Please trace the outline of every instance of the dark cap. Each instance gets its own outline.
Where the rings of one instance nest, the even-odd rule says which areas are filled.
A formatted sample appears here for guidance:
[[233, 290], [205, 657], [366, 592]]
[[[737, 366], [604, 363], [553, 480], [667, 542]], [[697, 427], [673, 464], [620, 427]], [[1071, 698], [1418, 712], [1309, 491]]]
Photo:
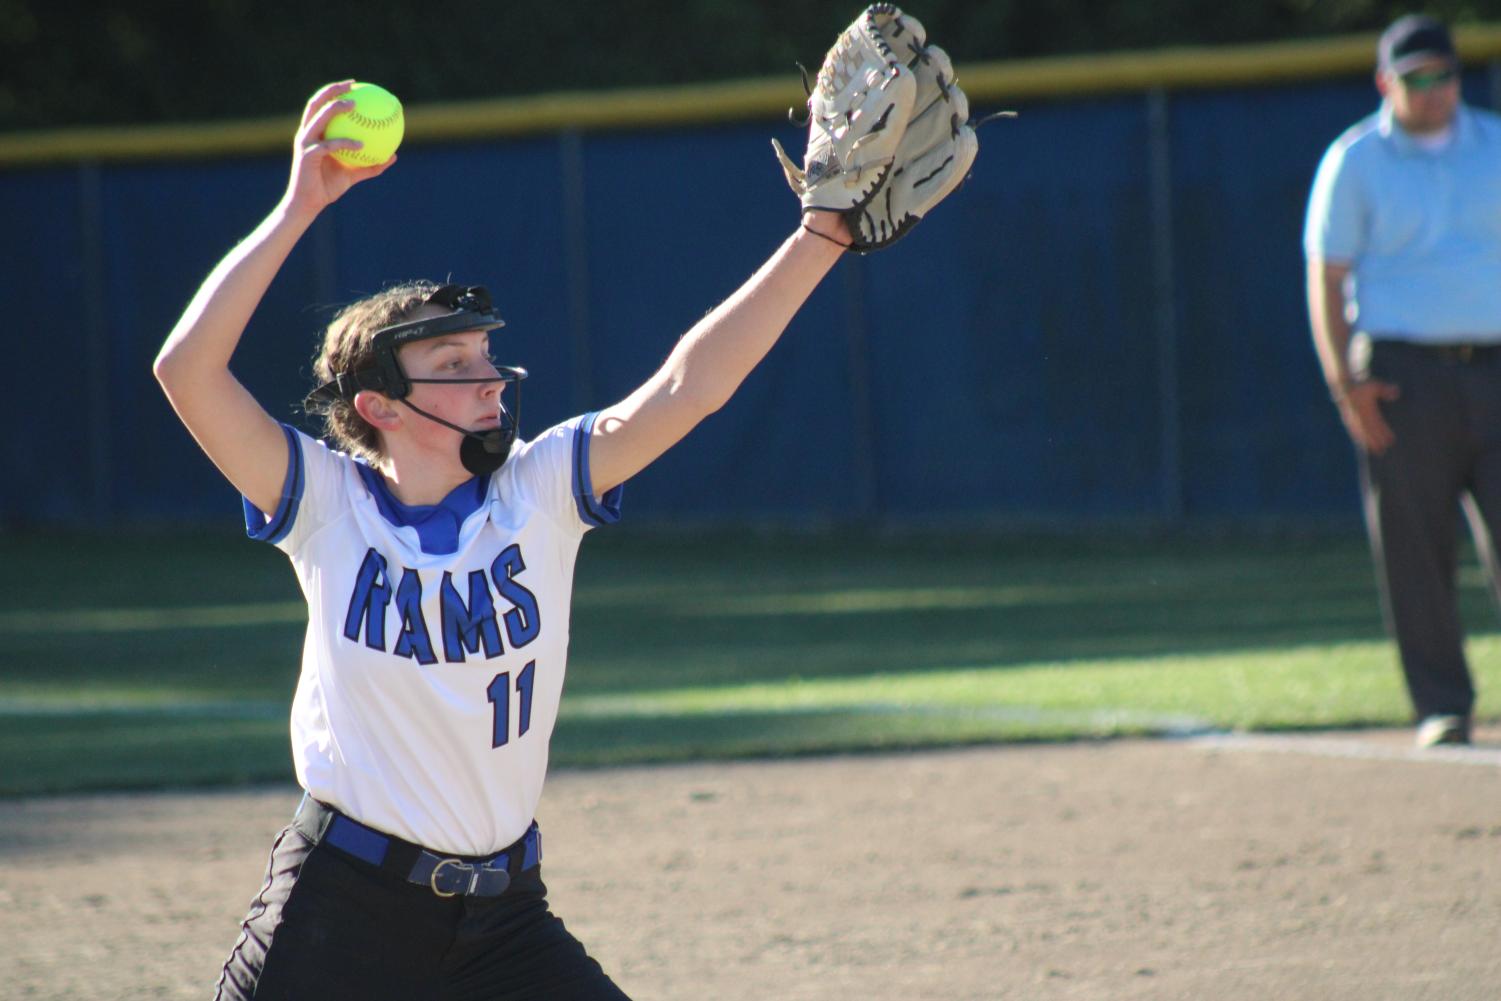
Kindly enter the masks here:
[[1400, 74], [1421, 63], [1440, 59], [1457, 63], [1457, 57], [1450, 32], [1444, 24], [1430, 17], [1419, 15], [1408, 15], [1397, 20], [1382, 33], [1378, 47], [1378, 66], [1381, 70]]

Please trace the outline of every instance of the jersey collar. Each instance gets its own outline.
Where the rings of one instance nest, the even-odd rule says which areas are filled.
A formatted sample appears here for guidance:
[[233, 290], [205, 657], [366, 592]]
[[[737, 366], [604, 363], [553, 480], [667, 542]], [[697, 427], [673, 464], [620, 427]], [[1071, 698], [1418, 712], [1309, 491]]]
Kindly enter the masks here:
[[380, 514], [393, 526], [416, 529], [422, 553], [429, 555], [448, 555], [457, 552], [460, 532], [465, 521], [483, 506], [486, 499], [489, 477], [473, 477], [456, 487], [435, 505], [408, 505], [400, 501], [392, 492], [385, 478], [376, 470], [364, 462], [358, 462], [356, 468], [375, 501]]

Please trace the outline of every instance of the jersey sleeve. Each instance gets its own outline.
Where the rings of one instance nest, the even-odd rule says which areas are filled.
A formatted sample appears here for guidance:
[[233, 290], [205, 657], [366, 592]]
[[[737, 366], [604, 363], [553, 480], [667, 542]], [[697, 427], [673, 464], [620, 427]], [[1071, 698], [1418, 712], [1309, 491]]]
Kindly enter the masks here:
[[1343, 140], [1331, 146], [1320, 162], [1310, 194], [1303, 236], [1305, 259], [1349, 263], [1359, 258], [1364, 249], [1366, 225], [1365, 200], [1359, 173], [1351, 163], [1347, 154], [1349, 147]]
[[590, 468], [589, 453], [596, 413], [589, 413], [555, 426], [517, 448], [497, 475], [503, 478], [501, 489], [515, 499], [541, 510], [556, 522], [581, 534], [592, 528], [612, 524], [619, 520], [622, 486], [616, 486], [602, 496], [595, 492]]
[[242, 498], [247, 534], [251, 539], [267, 542], [288, 553], [295, 551], [302, 541], [331, 519], [348, 510], [344, 464], [354, 462], [349, 457], [331, 450], [327, 445], [283, 424], [282, 429], [288, 444], [288, 461], [280, 499], [274, 512], [263, 512], [247, 499]]

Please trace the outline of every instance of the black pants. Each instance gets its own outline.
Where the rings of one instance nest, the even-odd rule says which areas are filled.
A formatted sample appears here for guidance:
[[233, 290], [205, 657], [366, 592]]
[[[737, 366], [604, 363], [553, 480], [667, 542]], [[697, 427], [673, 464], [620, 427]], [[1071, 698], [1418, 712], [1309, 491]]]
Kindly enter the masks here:
[[1497, 587], [1495, 533], [1501, 526], [1501, 347], [1457, 352], [1377, 339], [1372, 346], [1369, 364], [1370, 377], [1397, 385], [1401, 398], [1381, 405], [1396, 442], [1380, 457], [1360, 453], [1365, 512], [1388, 628], [1397, 643], [1408, 690], [1417, 718], [1438, 714], [1469, 715], [1476, 696], [1465, 656], [1457, 596], [1458, 522], [1462, 501], [1494, 593]]
[[274, 842], [266, 881], [246, 918], [241, 935], [221, 975], [216, 998], [264, 1001], [504, 1001], [629, 1001], [548, 908], [539, 866], [516, 874], [506, 892], [498, 897], [438, 897], [429, 887], [413, 884], [326, 844], [316, 844], [290, 825]]

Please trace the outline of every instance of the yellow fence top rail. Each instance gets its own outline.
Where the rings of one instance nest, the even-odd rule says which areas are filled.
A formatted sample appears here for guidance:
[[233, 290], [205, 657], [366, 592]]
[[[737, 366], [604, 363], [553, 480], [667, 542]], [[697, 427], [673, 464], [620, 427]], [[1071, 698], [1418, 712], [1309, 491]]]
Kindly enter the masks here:
[[[1366, 73], [1374, 69], [1376, 34], [1255, 45], [1181, 48], [960, 65], [958, 74], [972, 103], [980, 105], [1111, 93], [1266, 85]], [[531, 96], [408, 106], [406, 139], [410, 143], [470, 140], [575, 130], [659, 128], [692, 123], [778, 118], [805, 100], [798, 79], [790, 74], [783, 78], [744, 80], [682, 86], [553, 93]], [[268, 153], [288, 148], [297, 123], [297, 112], [267, 118], [203, 123], [71, 128], [0, 134], [0, 168], [72, 161], [156, 160]], [[1456, 42], [1463, 60], [1471, 64], [1501, 58], [1501, 25], [1472, 25], [1455, 29]]]

